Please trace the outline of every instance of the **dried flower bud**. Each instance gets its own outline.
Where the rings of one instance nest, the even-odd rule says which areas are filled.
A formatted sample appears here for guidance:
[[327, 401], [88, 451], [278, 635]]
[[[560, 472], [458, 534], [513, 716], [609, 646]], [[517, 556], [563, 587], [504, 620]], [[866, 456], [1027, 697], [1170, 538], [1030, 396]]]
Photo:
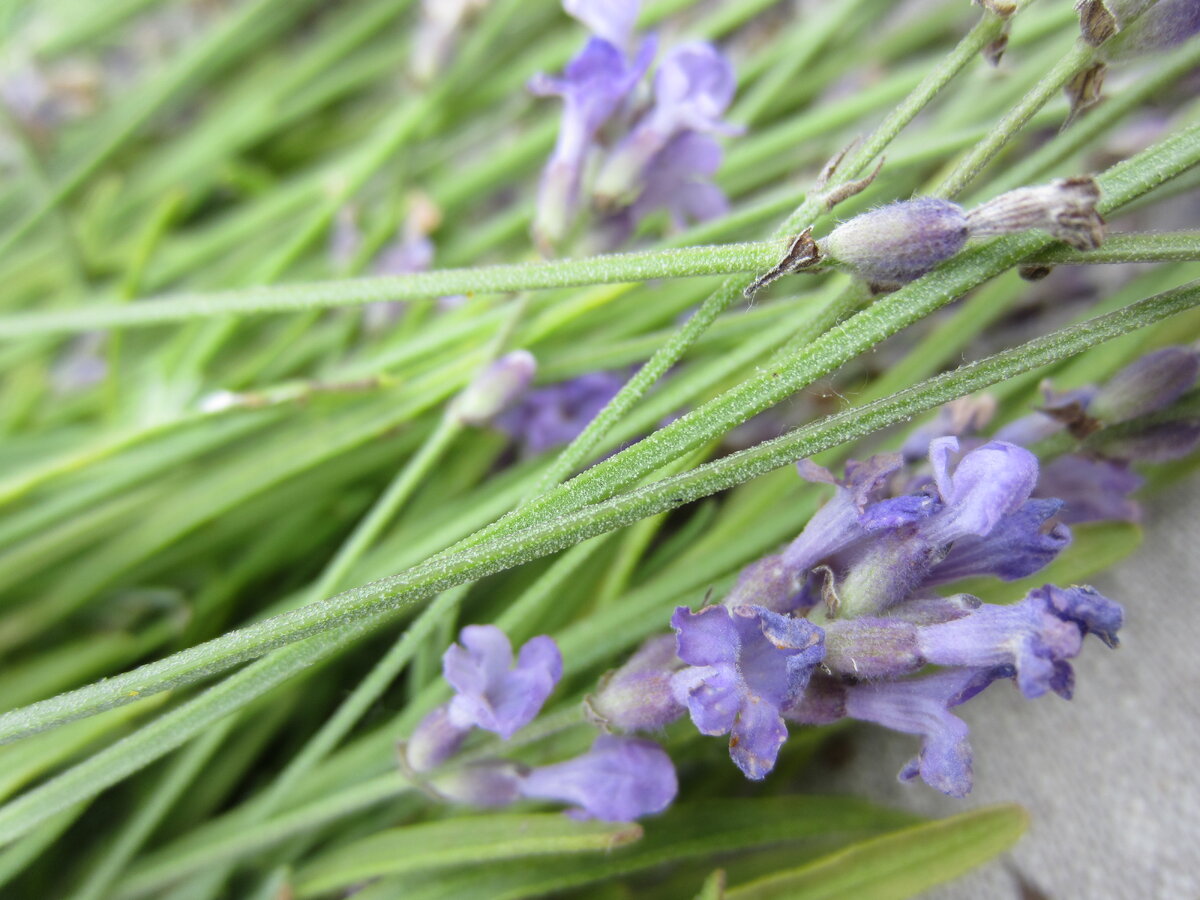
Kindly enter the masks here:
[[1100, 194], [1099, 186], [1090, 176], [1055, 180], [1047, 185], [1021, 188], [1007, 192], [970, 211], [966, 216], [971, 236], [1002, 234], [1040, 228], [1078, 250], [1096, 249], [1103, 241], [1103, 221], [1096, 209]]
[[969, 235], [966, 212], [955, 203], [931, 196], [895, 203], [870, 211], [845, 222], [819, 243], [820, 250], [832, 263], [841, 265], [873, 284], [884, 285], [903, 284], [924, 275], [962, 249]]
[[496, 416], [512, 406], [524, 393], [531, 383], [536, 371], [536, 359], [528, 351], [519, 350], [507, 354], [494, 362], [482, 372], [452, 401], [451, 412], [462, 424], [479, 426], [487, 424]]

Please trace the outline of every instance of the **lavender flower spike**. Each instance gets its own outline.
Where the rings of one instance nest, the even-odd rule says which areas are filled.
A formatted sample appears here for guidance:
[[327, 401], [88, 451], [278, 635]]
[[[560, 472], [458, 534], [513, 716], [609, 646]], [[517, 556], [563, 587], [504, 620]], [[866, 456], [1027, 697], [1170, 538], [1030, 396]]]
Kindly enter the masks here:
[[1033, 591], [1021, 602], [1012, 606], [984, 605], [961, 619], [919, 629], [918, 639], [922, 653], [930, 663], [953, 666], [984, 667], [1006, 666], [1015, 669], [1018, 686], [1026, 697], [1035, 698], [1051, 690], [1069, 700], [1073, 687], [1073, 671], [1067, 660], [1079, 655], [1084, 635], [1094, 633], [1110, 646], [1116, 646], [1116, 633], [1124, 620], [1122, 608], [1088, 587], [1063, 589], [1048, 585]]
[[475, 726], [498, 734], [506, 740], [534, 719], [562, 674], [561, 655], [553, 639], [545, 635], [532, 638], [522, 647], [514, 669], [511, 645], [508, 638], [498, 627], [490, 626], [465, 626], [459, 635], [463, 646], [454, 643], [443, 655], [443, 675], [458, 693], [449, 704], [448, 721], [459, 727]]
[[706, 735], [730, 734], [730, 756], [748, 778], [760, 780], [773, 768], [779, 750], [788, 735], [780, 711], [797, 700], [824, 654], [823, 631], [807, 620], [786, 617], [759, 607], [712, 606], [693, 614], [686, 606], [677, 608], [670, 622], [677, 633], [678, 655], [689, 666], [672, 676], [672, 687], [676, 700], [687, 706], [696, 727]]
[[735, 134], [741, 130], [724, 122], [721, 117], [732, 101], [736, 88], [736, 78], [731, 65], [724, 55], [710, 44], [694, 42], [676, 46], [661, 63], [655, 77], [655, 105], [616, 148], [598, 176], [594, 192], [601, 205], [613, 208], [627, 206], [635, 200], [647, 183], [645, 176], [652, 161], [676, 136], [687, 132]]
[[678, 788], [676, 774], [670, 757], [652, 741], [601, 734], [588, 752], [577, 758], [553, 765], [533, 769], [521, 780], [520, 791], [524, 797], [557, 800], [578, 805], [567, 813], [578, 819], [597, 819], [614, 822], [625, 822], [663, 811], [675, 798]]

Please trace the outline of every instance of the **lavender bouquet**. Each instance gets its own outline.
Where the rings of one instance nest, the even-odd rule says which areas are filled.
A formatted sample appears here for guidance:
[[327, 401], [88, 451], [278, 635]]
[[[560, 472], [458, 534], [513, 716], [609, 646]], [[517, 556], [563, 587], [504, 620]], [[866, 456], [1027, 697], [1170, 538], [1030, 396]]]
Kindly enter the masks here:
[[[1200, 749], [1191, 709], [1157, 708], [1110, 654], [1125, 637], [1144, 666], [1176, 665], [1168, 705], [1197, 673], [1179, 638], [1145, 639], [1165, 614], [1185, 636], [1194, 559], [1183, 543], [1200, 437], [1200, 104], [1200, 4], [1194, 0], [421, 0], [125, 0], [109, 3], [4, 3], [0, 113], [0, 894], [13, 897], [102, 898], [777, 898], [1196, 894], [1185, 825], [1155, 829], [1169, 815], [1194, 816], [1198, 783], [1169, 776], [1170, 760]], [[1158, 575], [1134, 577], [1143, 530], [1154, 538]], [[1120, 810], [1132, 818], [1101, 847], [1087, 835]], [[1089, 792], [1097, 812], [1057, 800]], [[1087, 709], [1113, 726], [1089, 735]]]

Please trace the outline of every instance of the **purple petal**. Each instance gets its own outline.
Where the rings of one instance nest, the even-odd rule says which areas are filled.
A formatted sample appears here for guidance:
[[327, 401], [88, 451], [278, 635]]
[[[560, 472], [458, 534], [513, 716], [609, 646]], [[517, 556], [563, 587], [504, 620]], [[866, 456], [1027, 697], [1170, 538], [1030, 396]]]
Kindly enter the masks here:
[[1050, 563], [1071, 541], [1071, 530], [1063, 523], [1055, 523], [1047, 527], [1046, 523], [1058, 514], [1063, 505], [1061, 500], [1032, 499], [1025, 502], [1019, 510], [1002, 518], [986, 537], [970, 535], [955, 542], [948, 556], [934, 568], [926, 584], [933, 585], [973, 576], [992, 575], [1008, 582], [1032, 574]]
[[1038, 467], [1037, 458], [1027, 450], [1016, 445], [994, 440], [965, 455], [954, 470], [953, 477], [948, 479], [945, 473], [945, 438], [931, 442], [931, 462], [937, 452], [941, 462], [935, 466], [935, 477], [945, 505], [944, 511], [937, 517], [936, 538], [949, 541], [968, 535], [988, 535], [1005, 516], [1016, 511], [1029, 497], [1037, 483]]
[[535, 637], [522, 649], [517, 667], [513, 671], [511, 645], [506, 635], [496, 626], [466, 626], [460, 634], [461, 645], [452, 645], [443, 656], [443, 675], [457, 692], [449, 704], [449, 718], [458, 727], [476, 726], [494, 732], [507, 739], [534, 719], [563, 672], [561, 656], [552, 639], [546, 636]]
[[601, 734], [587, 753], [562, 763], [533, 769], [521, 782], [521, 792], [525, 797], [556, 800], [577, 805], [576, 817], [618, 822], [629, 821], [661, 811], [671, 804], [677, 793], [677, 781], [674, 768], [667, 754], [656, 744], [649, 741]]
[[742, 708], [732, 728], [729, 745], [731, 758], [743, 773], [751, 780], [761, 780], [773, 769], [779, 752], [787, 737], [787, 729], [780, 714], [778, 707], [757, 698], [751, 698]]
[[722, 606], [709, 606], [693, 614], [688, 607], [677, 607], [671, 618], [671, 625], [677, 635], [677, 653], [680, 659], [691, 666], [706, 666], [732, 663], [736, 659], [739, 647], [739, 637], [737, 629], [726, 608]]
[[734, 667], [727, 665], [688, 667], [674, 674], [671, 679], [671, 687], [675, 700], [687, 707], [693, 723], [702, 734], [711, 735], [726, 734], [732, 728], [743, 700], [743, 690]]

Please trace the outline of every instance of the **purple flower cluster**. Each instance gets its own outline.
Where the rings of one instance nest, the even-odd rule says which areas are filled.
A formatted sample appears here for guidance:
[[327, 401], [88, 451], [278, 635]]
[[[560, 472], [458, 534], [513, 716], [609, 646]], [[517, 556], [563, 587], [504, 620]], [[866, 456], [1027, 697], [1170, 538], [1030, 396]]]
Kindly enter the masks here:
[[[906, 465], [898, 453], [849, 464], [842, 480], [810, 462], [800, 466], [804, 478], [837, 486], [833, 497], [789, 546], [748, 566], [722, 604], [695, 612], [679, 607], [670, 621], [676, 635], [674, 660], [666, 655], [662, 637], [653, 639], [626, 666], [607, 677], [588, 704], [595, 719], [610, 728], [655, 728], [687, 713], [702, 734], [729, 735], [730, 756], [747, 777], [760, 780], [770, 772], [787, 737], [787, 723], [823, 724], [850, 717], [922, 737], [921, 752], [900, 774], [905, 780], [918, 776], [947, 795], [964, 796], [971, 788], [971, 753], [966, 724], [950, 711], [999, 679], [1012, 679], [1029, 699], [1051, 691], [1069, 698], [1074, 680], [1070, 664], [1088, 633], [1115, 647], [1122, 609], [1090, 588], [1044, 585], [1011, 606], [988, 605], [967, 594], [941, 595], [936, 588], [969, 576], [992, 576], [1009, 582], [1043, 568], [1070, 542], [1070, 530], [1055, 518], [1061, 503], [1032, 497], [1038, 478], [1038, 460], [1029, 451], [1010, 442], [973, 440], [968, 450], [955, 436], [924, 437], [928, 463]], [[982, 426], [984, 416], [958, 411], [947, 416], [966, 430]], [[919, 674], [929, 664], [946, 668], [931, 674]]]
[[590, 158], [601, 150], [601, 132], [624, 134], [606, 153], [590, 189], [598, 208], [607, 215], [600, 227], [610, 244], [627, 239], [639, 222], [655, 210], [665, 209], [678, 227], [690, 219], [705, 220], [726, 212], [725, 197], [710, 179], [721, 163], [722, 149], [711, 135], [739, 133], [722, 120], [737, 88], [730, 62], [713, 46], [699, 42], [686, 43], [669, 49], [653, 76], [653, 103], [638, 116], [634, 94], [654, 59], [658, 44], [653, 36], [635, 40], [634, 31], [640, 0], [563, 0], [566, 11], [587, 26], [593, 35], [560, 76], [538, 75], [528, 85], [536, 96], [560, 96], [565, 106], [557, 143], [542, 175], [533, 230], [537, 243], [547, 253], [567, 236], [579, 206]]
[[443, 656], [443, 675], [456, 692], [451, 700], [428, 713], [402, 748], [403, 763], [411, 776], [445, 799], [474, 806], [501, 807], [525, 798], [560, 801], [572, 805], [569, 814], [577, 818], [628, 821], [666, 809], [677, 791], [675, 770], [667, 754], [653, 741], [600, 734], [588, 752], [559, 764], [531, 768], [505, 759], [487, 759], [445, 769], [474, 727], [492, 732], [507, 740], [535, 719], [562, 674], [562, 657], [553, 639], [545, 635], [532, 638], [520, 650], [514, 663], [510, 639], [496, 626], [467, 626]]

